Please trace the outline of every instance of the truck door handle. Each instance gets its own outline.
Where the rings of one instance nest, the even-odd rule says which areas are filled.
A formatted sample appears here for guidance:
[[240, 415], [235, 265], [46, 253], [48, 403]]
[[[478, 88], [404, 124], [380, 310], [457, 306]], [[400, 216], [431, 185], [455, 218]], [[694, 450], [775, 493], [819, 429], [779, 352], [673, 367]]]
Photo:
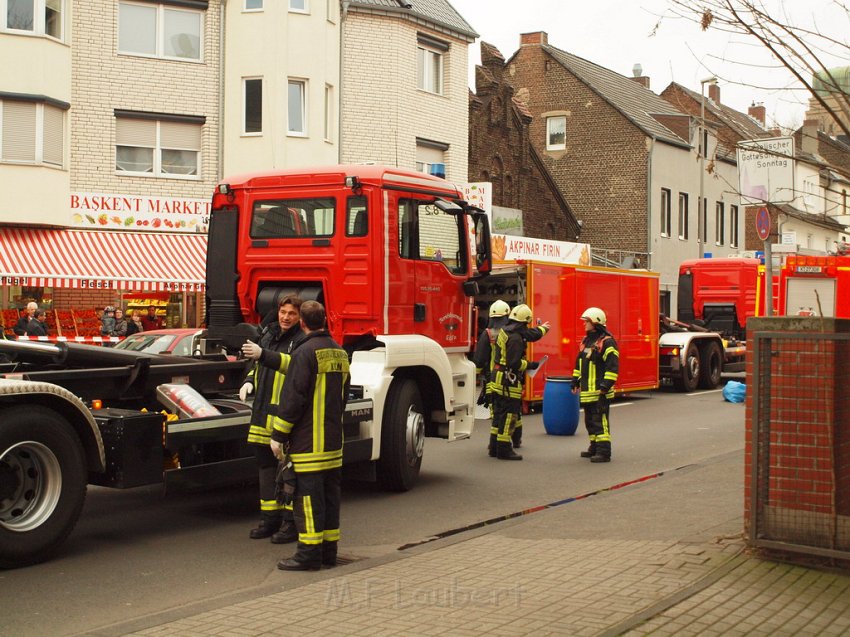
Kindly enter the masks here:
[[414, 306], [414, 322], [424, 322], [426, 318], [426, 308], [425, 304], [420, 303], [416, 303]]

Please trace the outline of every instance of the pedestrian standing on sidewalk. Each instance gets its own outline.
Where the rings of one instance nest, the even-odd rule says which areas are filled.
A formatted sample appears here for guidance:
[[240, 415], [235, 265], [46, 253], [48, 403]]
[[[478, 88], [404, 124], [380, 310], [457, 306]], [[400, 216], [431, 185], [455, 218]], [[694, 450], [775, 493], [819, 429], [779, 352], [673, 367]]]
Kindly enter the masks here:
[[240, 397], [244, 402], [249, 394], [254, 394], [248, 441], [253, 449], [258, 469], [260, 525], [250, 531], [249, 538], [254, 539], [271, 538], [271, 543], [280, 544], [296, 541], [297, 537], [291, 503], [287, 505], [278, 502], [275, 493], [278, 462], [270, 447], [274, 420], [279, 404], [294, 346], [303, 336], [300, 324], [301, 297], [289, 295], [279, 301], [278, 318], [259, 339], [259, 343], [247, 342], [242, 346], [242, 353], [248, 358], [256, 361], [239, 391]]
[[616, 341], [606, 327], [607, 319], [604, 311], [595, 307], [590, 307], [581, 315], [586, 334], [576, 359], [572, 383], [572, 393], [580, 395], [580, 402], [585, 412], [585, 424], [589, 437], [590, 443], [587, 451], [582, 451], [580, 455], [594, 463], [610, 462], [611, 456], [611, 441], [609, 415], [610, 400], [614, 397], [614, 386], [618, 378], [619, 362], [619, 354]]
[[272, 435], [271, 449], [280, 460], [286, 448], [293, 463], [296, 479], [294, 499], [294, 512], [298, 535], [297, 550], [293, 556], [278, 563], [278, 569], [296, 571], [317, 570], [323, 566], [335, 566], [340, 535], [340, 487], [343, 443], [342, 420], [350, 383], [348, 355], [331, 337], [326, 328], [326, 314], [323, 306], [315, 301], [305, 301], [301, 309], [301, 323], [306, 337], [295, 346]]
[[34, 302], [28, 302], [25, 313], [20, 316], [13, 329], [14, 333], [19, 336], [27, 335], [27, 326], [33, 318], [35, 313], [38, 308], [38, 304]]
[[37, 309], [34, 314], [33, 319], [27, 324], [26, 335], [32, 337], [43, 336], [47, 336], [47, 316], [45, 310], [41, 309]]
[[157, 315], [157, 305], [150, 305], [148, 308], [148, 312], [145, 316], [141, 317], [141, 322], [144, 331], [157, 330], [162, 328], [163, 326], [162, 320]]
[[116, 308], [114, 316], [115, 320], [115, 326], [112, 333], [113, 336], [124, 337], [127, 335], [128, 327], [128, 323], [124, 316], [123, 310], [120, 308]]
[[514, 452], [512, 434], [521, 417], [522, 397], [526, 371], [537, 369], [539, 362], [526, 360], [525, 356], [526, 344], [522, 334], [532, 319], [532, 312], [528, 305], [522, 304], [515, 307], [510, 313], [508, 323], [499, 333], [494, 344], [493, 378], [491, 385], [493, 404], [493, 426], [491, 430], [491, 444], [495, 445], [497, 458], [507, 460], [522, 460], [522, 456]]
[[128, 315], [126, 337], [136, 333], [143, 331], [143, 327], [141, 323], [140, 317], [135, 310], [129, 310]]
[[111, 337], [114, 331], [116, 322], [115, 319], [115, 308], [111, 305], [105, 307], [101, 317], [101, 328], [100, 332], [102, 337]]

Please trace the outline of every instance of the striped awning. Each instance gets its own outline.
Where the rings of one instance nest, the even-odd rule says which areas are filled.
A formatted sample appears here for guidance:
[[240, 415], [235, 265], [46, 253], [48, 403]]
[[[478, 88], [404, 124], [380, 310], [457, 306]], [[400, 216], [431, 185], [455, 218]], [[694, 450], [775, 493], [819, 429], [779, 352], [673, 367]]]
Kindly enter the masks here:
[[54, 229], [20, 228], [8, 226], [0, 228], [0, 285], [65, 287], [87, 289], [142, 290], [151, 291], [204, 291], [207, 236], [203, 234], [136, 233], [119, 231], [89, 231]]

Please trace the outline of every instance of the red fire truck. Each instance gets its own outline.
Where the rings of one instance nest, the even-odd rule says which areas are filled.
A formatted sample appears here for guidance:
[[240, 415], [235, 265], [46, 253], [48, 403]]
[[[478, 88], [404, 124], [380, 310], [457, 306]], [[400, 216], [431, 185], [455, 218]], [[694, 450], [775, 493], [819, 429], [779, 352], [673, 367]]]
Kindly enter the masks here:
[[798, 256], [792, 255], [787, 257], [780, 273], [780, 305], [785, 315], [797, 315], [839, 317], [850, 317], [850, 256]]

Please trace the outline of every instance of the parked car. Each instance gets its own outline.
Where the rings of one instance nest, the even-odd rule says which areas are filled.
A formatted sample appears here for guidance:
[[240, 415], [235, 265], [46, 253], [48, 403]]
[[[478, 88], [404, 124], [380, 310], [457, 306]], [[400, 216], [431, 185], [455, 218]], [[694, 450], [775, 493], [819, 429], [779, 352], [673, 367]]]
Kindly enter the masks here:
[[156, 354], [171, 354], [177, 356], [191, 356], [196, 352], [200, 352], [199, 340], [203, 330], [196, 328], [173, 328], [169, 329], [154, 330], [135, 333], [115, 345], [115, 349], [121, 349]]

